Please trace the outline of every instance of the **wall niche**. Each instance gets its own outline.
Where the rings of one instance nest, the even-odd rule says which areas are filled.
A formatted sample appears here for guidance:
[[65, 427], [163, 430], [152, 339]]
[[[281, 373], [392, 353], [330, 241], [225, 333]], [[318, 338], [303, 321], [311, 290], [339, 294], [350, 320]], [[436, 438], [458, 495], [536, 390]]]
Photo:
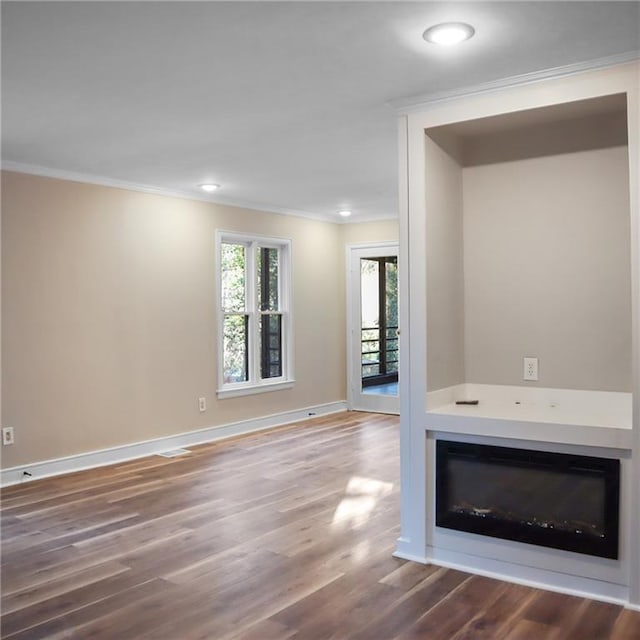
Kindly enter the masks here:
[[[631, 300], [629, 171], [626, 94], [615, 94], [433, 127], [425, 129], [427, 352], [428, 392], [464, 383], [620, 392], [631, 392]], [[539, 380], [523, 382], [523, 360], [528, 355], [539, 359]]]

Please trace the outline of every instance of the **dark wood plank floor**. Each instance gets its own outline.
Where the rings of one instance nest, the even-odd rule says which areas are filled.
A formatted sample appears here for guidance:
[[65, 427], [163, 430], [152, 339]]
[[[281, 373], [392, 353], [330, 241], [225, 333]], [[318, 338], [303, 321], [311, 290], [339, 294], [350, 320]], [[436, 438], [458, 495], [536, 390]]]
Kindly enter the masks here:
[[2, 638], [18, 640], [47, 638], [142, 639], [349, 640], [469, 639], [514, 640], [640, 640], [640, 614], [611, 605], [513, 585], [452, 570], [402, 561], [391, 556], [399, 529], [398, 418], [362, 413], [346, 413], [307, 421], [267, 433], [194, 448], [190, 456], [168, 459], [157, 457], [8, 488], [2, 494]]

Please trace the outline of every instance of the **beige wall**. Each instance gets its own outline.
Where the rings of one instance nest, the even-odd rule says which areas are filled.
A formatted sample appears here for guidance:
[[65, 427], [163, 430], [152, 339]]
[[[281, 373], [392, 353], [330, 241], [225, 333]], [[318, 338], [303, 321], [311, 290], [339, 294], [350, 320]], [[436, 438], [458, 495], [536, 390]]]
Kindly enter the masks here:
[[361, 223], [350, 223], [341, 225], [343, 241], [345, 245], [364, 243], [387, 242], [398, 242], [399, 236], [399, 228], [397, 219], [390, 219], [375, 222]]
[[[625, 146], [464, 169], [465, 373], [468, 382], [602, 390], [631, 391], [631, 323], [628, 158]], [[539, 357], [539, 382], [522, 382], [522, 357]]]
[[[338, 225], [188, 200], [4, 172], [2, 181], [3, 425], [15, 427], [15, 445], [3, 448], [3, 468], [114, 446], [345, 399], [345, 328], [344, 237], [358, 237], [356, 225]], [[296, 384], [294, 389], [216, 401], [216, 323], [214, 301], [214, 248], [216, 228], [292, 238]], [[209, 410], [198, 413], [197, 397], [206, 396]]]
[[427, 290], [428, 294], [427, 315], [427, 368], [428, 372], [427, 391], [464, 383], [464, 332], [463, 253], [462, 170], [455, 160], [445, 152], [427, 136], [426, 148], [429, 159], [429, 169], [426, 176], [426, 222]]

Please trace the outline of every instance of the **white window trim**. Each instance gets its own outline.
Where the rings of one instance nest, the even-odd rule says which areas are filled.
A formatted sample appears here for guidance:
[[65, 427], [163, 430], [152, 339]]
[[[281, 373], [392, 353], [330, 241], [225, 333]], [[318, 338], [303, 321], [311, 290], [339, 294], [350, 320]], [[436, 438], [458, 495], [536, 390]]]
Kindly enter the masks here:
[[[217, 399], [250, 395], [292, 388], [295, 382], [293, 371], [293, 343], [292, 292], [292, 260], [291, 239], [277, 238], [217, 230], [216, 235], [216, 263], [215, 267], [216, 281], [217, 341]], [[252, 351], [249, 355], [249, 381], [237, 383], [224, 383], [223, 366], [223, 339], [224, 311], [222, 307], [221, 272], [221, 247], [223, 243], [243, 244], [249, 247], [274, 247], [280, 249], [279, 282], [280, 308], [282, 312], [282, 355], [283, 375], [277, 378], [259, 379], [260, 365], [258, 356], [256, 319], [260, 315], [255, 284], [255, 265], [253, 257], [253, 251], [249, 252], [252, 256], [247, 259], [247, 311], [249, 315], [249, 331], [252, 337], [250, 343]]]

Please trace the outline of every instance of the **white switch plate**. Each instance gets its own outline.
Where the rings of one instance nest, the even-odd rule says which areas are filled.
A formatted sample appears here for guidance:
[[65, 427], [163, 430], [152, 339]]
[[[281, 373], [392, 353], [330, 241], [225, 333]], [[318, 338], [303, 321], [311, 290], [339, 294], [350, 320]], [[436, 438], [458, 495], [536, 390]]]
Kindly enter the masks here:
[[13, 427], [6, 427], [2, 429], [2, 445], [10, 445], [14, 444], [14, 434]]
[[201, 412], [205, 412], [206, 410], [206, 398], [201, 396], [198, 400], [198, 405], [200, 413]]
[[529, 381], [538, 381], [538, 358], [532, 357], [524, 357], [523, 360], [524, 365], [523, 370], [523, 379]]

